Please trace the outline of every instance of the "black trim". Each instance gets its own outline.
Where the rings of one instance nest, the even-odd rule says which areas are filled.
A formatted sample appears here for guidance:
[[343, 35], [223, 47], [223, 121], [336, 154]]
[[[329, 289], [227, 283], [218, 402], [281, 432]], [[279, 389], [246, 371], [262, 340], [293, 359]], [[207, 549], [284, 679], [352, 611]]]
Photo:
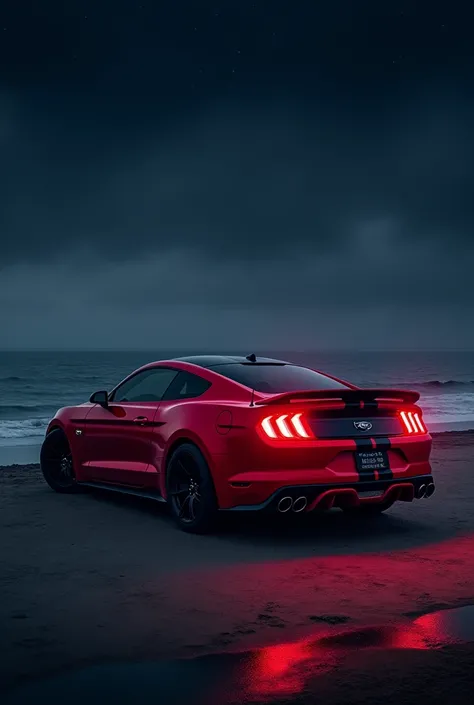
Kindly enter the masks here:
[[262, 503], [254, 505], [238, 505], [238, 506], [220, 510], [224, 512], [237, 511], [252, 511], [275, 510], [281, 496], [290, 496], [294, 499], [304, 494], [308, 497], [308, 504], [311, 504], [317, 496], [331, 489], [338, 489], [351, 488], [358, 492], [369, 491], [384, 490], [391, 486], [406, 483], [412, 483], [416, 491], [422, 484], [434, 483], [432, 474], [426, 475], [402, 478], [404, 477], [388, 480], [381, 480], [360, 482], [287, 486], [279, 488], [266, 500]]
[[373, 400], [374, 401], [370, 401], [364, 402], [362, 409], [364, 410], [373, 411], [377, 410], [379, 405], [377, 401]]
[[[391, 442], [389, 438], [374, 438], [375, 446], [375, 450], [384, 451], [388, 451], [391, 447]], [[379, 470], [378, 472], [380, 479], [386, 480], [393, 479], [393, 473], [391, 469], [387, 469], [383, 470]]]
[[115, 485], [111, 483], [88, 481], [86, 482], [78, 482], [77, 485], [90, 487], [101, 490], [116, 492], [122, 494], [131, 495], [153, 500], [162, 503], [166, 501], [160, 493], [153, 489], [139, 488], [123, 485]]

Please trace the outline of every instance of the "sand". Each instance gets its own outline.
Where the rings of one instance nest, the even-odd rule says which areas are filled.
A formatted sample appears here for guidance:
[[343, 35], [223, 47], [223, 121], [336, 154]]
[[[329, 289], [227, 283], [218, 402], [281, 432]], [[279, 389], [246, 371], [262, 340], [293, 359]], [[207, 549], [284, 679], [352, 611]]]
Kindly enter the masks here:
[[[185, 534], [176, 529], [163, 507], [151, 502], [96, 492], [71, 496], [54, 494], [43, 482], [37, 465], [0, 467], [0, 689], [61, 670], [114, 659], [137, 660], [186, 657], [300, 639], [328, 624], [341, 623], [347, 627], [388, 622], [434, 610], [474, 603], [474, 433], [450, 433], [434, 437], [433, 469], [438, 489], [432, 498], [411, 504], [400, 503], [377, 521], [354, 522], [338, 511], [301, 524], [252, 522], [247, 516], [226, 524], [218, 535], [204, 537]], [[431, 689], [421, 681], [436, 673], [440, 693], [451, 673], [456, 683], [446, 687], [453, 703], [466, 694], [474, 660], [470, 647], [454, 647], [440, 652], [397, 652], [391, 659], [392, 683], [422, 664], [423, 676], [415, 681], [429, 700]], [[353, 682], [357, 674], [362, 702], [370, 698], [390, 700], [376, 657], [364, 661], [354, 652], [345, 665]], [[331, 702], [347, 701], [348, 692], [343, 680], [326, 675], [318, 681], [318, 693], [328, 692]], [[403, 685], [405, 696], [399, 702], [414, 694]]]

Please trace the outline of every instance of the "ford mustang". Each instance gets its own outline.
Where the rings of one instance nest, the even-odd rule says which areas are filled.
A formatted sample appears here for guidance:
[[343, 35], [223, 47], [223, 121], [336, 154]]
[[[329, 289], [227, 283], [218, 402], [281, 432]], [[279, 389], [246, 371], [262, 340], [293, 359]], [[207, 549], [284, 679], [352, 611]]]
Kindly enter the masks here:
[[220, 511], [306, 513], [336, 507], [356, 515], [379, 514], [398, 501], [408, 502], [431, 496], [435, 489], [429, 461], [432, 441], [424, 422], [418, 392], [394, 389], [362, 388], [307, 367], [253, 355], [244, 356], [192, 356], [150, 363], [133, 372], [110, 391], [96, 391], [87, 403], [60, 409], [49, 423], [41, 451], [41, 467], [45, 480], [56, 492], [71, 493], [90, 486], [148, 497], [168, 504], [180, 528], [199, 534], [211, 530]]

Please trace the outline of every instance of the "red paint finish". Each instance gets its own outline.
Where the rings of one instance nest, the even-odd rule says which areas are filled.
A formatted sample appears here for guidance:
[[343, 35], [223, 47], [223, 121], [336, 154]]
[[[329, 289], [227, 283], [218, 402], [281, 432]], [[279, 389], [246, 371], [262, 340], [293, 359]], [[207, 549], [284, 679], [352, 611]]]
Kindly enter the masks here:
[[[398, 488], [389, 484], [380, 498], [370, 499], [372, 503], [390, 498], [406, 501], [413, 499], [413, 487], [409, 478], [430, 475], [431, 436], [423, 431], [422, 411], [416, 404], [418, 393], [395, 390], [363, 390], [351, 385], [341, 394], [336, 390], [290, 393], [271, 395], [256, 391], [221, 375], [216, 371], [188, 362], [170, 360], [145, 365], [140, 371], [163, 367], [190, 372], [211, 384], [198, 398], [166, 401], [111, 402], [108, 408], [89, 403], [61, 409], [50, 423], [48, 430], [59, 427], [65, 431], [71, 446], [78, 481], [96, 481], [157, 489], [166, 498], [166, 465], [171, 452], [181, 442], [191, 442], [198, 446], [210, 466], [220, 509], [261, 505], [282, 488], [303, 486], [352, 485], [344, 490], [347, 501], [357, 498], [357, 483], [368, 480], [357, 472], [355, 457], [362, 439], [374, 450], [382, 445], [390, 464], [390, 473], [376, 470], [370, 479], [404, 481]], [[379, 419], [394, 419], [396, 433], [386, 436], [361, 434], [352, 426], [351, 413], [359, 419], [371, 419], [375, 428]], [[350, 426], [350, 432], [341, 437], [322, 438], [314, 433], [314, 425], [327, 419], [340, 419]], [[322, 500], [308, 502], [307, 510], [333, 504], [339, 507], [339, 487]], [[417, 429], [411, 433], [404, 427], [400, 411], [411, 414]], [[261, 425], [269, 417], [272, 424]], [[381, 397], [370, 401], [375, 392]], [[276, 438], [267, 432], [274, 428]], [[287, 427], [292, 437], [285, 437]]]
[[125, 403], [123, 404], [112, 404], [106, 409], [95, 404], [86, 417], [83, 432], [83, 445], [84, 461], [81, 471], [85, 479], [95, 479], [106, 482], [144, 486], [153, 486], [152, 475], [148, 472], [155, 456], [154, 449], [155, 441], [154, 426], [149, 424], [154, 422], [157, 411], [157, 405], [148, 403]]

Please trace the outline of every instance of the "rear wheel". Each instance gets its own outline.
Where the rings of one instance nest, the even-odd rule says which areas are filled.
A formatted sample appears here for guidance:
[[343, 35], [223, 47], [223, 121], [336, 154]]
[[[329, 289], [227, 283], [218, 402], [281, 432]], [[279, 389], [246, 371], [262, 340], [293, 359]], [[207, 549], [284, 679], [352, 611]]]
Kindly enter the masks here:
[[179, 446], [173, 453], [168, 463], [167, 470], [167, 494], [172, 513], [179, 527], [186, 532], [195, 533], [207, 533], [213, 529], [217, 519], [218, 505], [213, 482], [207, 462], [198, 448], [189, 442]]
[[357, 516], [363, 516], [365, 517], [376, 516], [388, 510], [394, 503], [393, 499], [385, 502], [365, 504], [361, 504], [357, 506], [343, 508], [343, 511], [350, 515]]
[[62, 493], [70, 493], [77, 492], [78, 488], [73, 467], [73, 460], [71, 450], [66, 436], [61, 429], [56, 429], [47, 435], [42, 446], [40, 456], [40, 462], [41, 468], [44, 478], [50, 487], [57, 492]]

